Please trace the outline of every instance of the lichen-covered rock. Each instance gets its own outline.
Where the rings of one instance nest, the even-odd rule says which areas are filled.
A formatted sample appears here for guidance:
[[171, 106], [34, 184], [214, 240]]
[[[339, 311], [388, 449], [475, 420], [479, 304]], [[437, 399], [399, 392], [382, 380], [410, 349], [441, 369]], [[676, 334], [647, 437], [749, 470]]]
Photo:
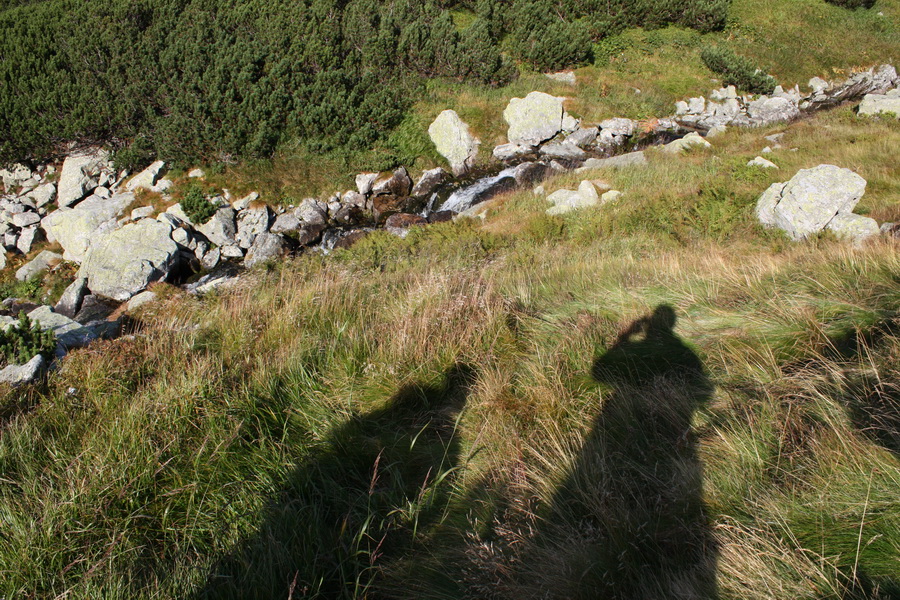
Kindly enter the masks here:
[[527, 146], [535, 146], [554, 137], [563, 129], [563, 120], [565, 116], [562, 99], [542, 92], [531, 92], [524, 98], [512, 98], [503, 114], [505, 120], [509, 126], [507, 137], [510, 143]]
[[237, 218], [237, 230], [235, 238], [239, 246], [245, 249], [249, 249], [258, 235], [268, 232], [271, 222], [271, 212], [267, 206], [263, 205], [255, 208], [248, 208], [241, 211]]
[[588, 159], [584, 164], [577, 172], [583, 172], [587, 170], [600, 169], [615, 169], [638, 166], [644, 166], [649, 164], [643, 151], [638, 151], [603, 159], [593, 158]]
[[67, 207], [80, 200], [89, 192], [97, 187], [100, 170], [105, 165], [109, 158], [108, 153], [100, 148], [89, 152], [70, 155], [64, 161], [57, 188], [57, 202], [60, 207]]
[[33, 259], [17, 270], [15, 276], [18, 281], [25, 281], [37, 275], [46, 271], [53, 266], [63, 261], [63, 256], [45, 249]]
[[81, 307], [83, 301], [87, 293], [87, 279], [82, 276], [75, 279], [66, 289], [54, 307], [54, 312], [74, 319]]
[[206, 223], [196, 228], [201, 233], [210, 241], [218, 246], [223, 247], [234, 244], [237, 231], [235, 220], [235, 210], [229, 206], [218, 209], [211, 219]]
[[134, 194], [124, 193], [107, 198], [92, 196], [80, 203], [76, 207], [56, 210], [42, 220], [41, 225], [50, 241], [58, 241], [64, 250], [63, 256], [67, 261], [82, 262], [92, 241], [101, 229], [110, 229], [116, 227], [116, 220], [134, 200]]
[[553, 143], [543, 145], [540, 150], [541, 154], [550, 158], [566, 160], [584, 160], [587, 156], [584, 150], [572, 143], [564, 142], [557, 144]]
[[429, 128], [429, 135], [437, 150], [449, 163], [455, 177], [461, 176], [468, 172], [474, 165], [478, 152], [480, 141], [472, 135], [467, 125], [454, 110], [444, 110], [432, 123]]
[[8, 365], [0, 371], [0, 383], [6, 383], [15, 386], [31, 383], [46, 369], [46, 360], [42, 355], [38, 354], [23, 365]]
[[779, 192], [778, 184], [771, 186], [758, 200], [756, 211], [757, 216], [764, 225], [777, 227], [787, 232], [792, 239], [801, 240], [824, 229], [827, 224], [839, 213], [851, 213], [865, 192], [866, 181], [853, 171], [832, 165], [820, 165], [811, 169], [800, 170]]
[[882, 95], [876, 94], [870, 94], [865, 96], [859, 107], [859, 114], [868, 116], [885, 115], [891, 115], [900, 120], [900, 88], [899, 88]]
[[52, 330], [56, 336], [58, 344], [65, 349], [79, 348], [85, 346], [98, 337], [95, 332], [70, 318], [56, 313], [48, 306], [41, 306], [28, 313], [28, 317], [39, 324], [43, 330]]
[[831, 232], [839, 239], [852, 242], [857, 247], [867, 240], [879, 236], [881, 232], [878, 224], [874, 219], [867, 217], [850, 213], [839, 213], [827, 224], [826, 229]]
[[91, 247], [81, 267], [80, 274], [88, 279], [88, 288], [95, 294], [120, 301], [125, 301], [146, 288], [150, 283], [167, 279], [178, 260], [179, 254], [178, 246], [171, 238], [171, 226], [156, 220], [144, 219], [101, 236]]
[[449, 175], [443, 168], [438, 168], [425, 171], [413, 188], [411, 192], [411, 196], [416, 197], [430, 197], [437, 189], [441, 185], [449, 179]]
[[165, 165], [165, 161], [156, 161], [127, 182], [125, 187], [127, 191], [136, 191], [140, 189], [145, 189], [149, 190], [155, 186]]
[[771, 124], [793, 120], [800, 116], [800, 111], [797, 105], [788, 99], [783, 97], [775, 97], [769, 98], [764, 96], [759, 99], [749, 103], [747, 109], [750, 118], [753, 124], [758, 126]]
[[672, 154], [677, 154], [693, 148], [708, 148], [712, 146], [709, 142], [702, 137], [697, 132], [692, 132], [682, 138], [673, 141], [663, 146], [661, 151]]
[[280, 256], [287, 251], [287, 244], [285, 238], [279, 235], [270, 233], [262, 233], [256, 236], [252, 245], [246, 255], [244, 262], [245, 266], [249, 268]]
[[581, 209], [599, 205], [600, 199], [597, 188], [591, 181], [586, 180], [582, 181], [577, 191], [565, 190], [559, 190], [549, 195], [546, 199], [554, 205], [545, 212], [550, 215], [559, 215]]

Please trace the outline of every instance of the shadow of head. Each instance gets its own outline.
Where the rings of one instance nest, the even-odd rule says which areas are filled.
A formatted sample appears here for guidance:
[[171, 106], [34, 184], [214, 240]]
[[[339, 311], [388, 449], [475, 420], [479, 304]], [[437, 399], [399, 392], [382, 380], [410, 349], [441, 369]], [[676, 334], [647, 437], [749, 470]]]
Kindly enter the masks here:
[[592, 373], [597, 381], [619, 385], [623, 384], [642, 385], [653, 378], [662, 377], [695, 379], [703, 376], [703, 366], [698, 356], [673, 332], [678, 319], [674, 308], [668, 305], [660, 305], [651, 314], [636, 320], [621, 332], [615, 343], [600, 357], [594, 362]]

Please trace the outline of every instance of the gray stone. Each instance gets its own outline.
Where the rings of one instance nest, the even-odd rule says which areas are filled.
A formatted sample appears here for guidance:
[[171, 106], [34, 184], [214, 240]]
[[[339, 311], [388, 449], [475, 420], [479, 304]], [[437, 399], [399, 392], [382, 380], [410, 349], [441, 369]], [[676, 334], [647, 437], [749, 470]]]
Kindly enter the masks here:
[[239, 245], [235, 244], [231, 244], [229, 245], [221, 246], [221, 254], [223, 258], [244, 258], [244, 251]]
[[437, 189], [440, 186], [448, 180], [451, 176], [444, 169], [440, 168], [425, 171], [420, 178], [411, 191], [411, 196], [416, 197], [430, 197]]
[[194, 225], [190, 218], [188, 216], [183, 209], [180, 203], [177, 203], [173, 205], [168, 207], [165, 212], [177, 218], [181, 223], [185, 223], [190, 225]]
[[48, 270], [63, 260], [63, 256], [50, 251], [44, 250], [33, 259], [17, 270], [15, 276], [18, 281], [25, 281]]
[[54, 312], [73, 319], [78, 314], [87, 291], [87, 278], [83, 277], [77, 277], [66, 289], [54, 307]]
[[13, 215], [12, 222], [16, 227], [23, 228], [39, 223], [41, 220], [40, 216], [35, 212], [22, 212], [17, 214]]
[[101, 236], [91, 247], [81, 267], [80, 274], [88, 279], [88, 286], [94, 294], [120, 301], [125, 301], [146, 288], [150, 283], [167, 279], [178, 260], [179, 254], [178, 245], [171, 239], [171, 226], [152, 219], [144, 219]]
[[5, 383], [14, 386], [29, 384], [36, 380], [46, 368], [46, 360], [42, 355], [37, 354], [24, 365], [9, 365], [0, 371], [0, 383]]
[[280, 256], [287, 250], [287, 245], [285, 239], [280, 235], [268, 233], [260, 233], [255, 239], [244, 260], [245, 266], [249, 268]]
[[758, 218], [765, 225], [777, 227], [787, 232], [792, 239], [800, 240], [819, 232], [839, 213], [850, 213], [865, 192], [866, 180], [850, 170], [831, 165], [821, 165], [814, 168], [799, 171], [783, 188], [779, 195], [775, 184], [769, 188], [758, 201], [756, 210]]
[[796, 104], [785, 98], [778, 97], [768, 98], [764, 96], [759, 99], [749, 103], [747, 108], [749, 116], [754, 125], [766, 125], [793, 120], [800, 116], [800, 111]]
[[155, 212], [155, 208], [152, 206], [144, 206], [133, 209], [130, 215], [131, 219], [136, 221], [144, 218], [149, 217]]
[[141, 172], [127, 182], [125, 186], [126, 190], [132, 192], [141, 189], [150, 189], [156, 184], [165, 165], [165, 161], [155, 161]]
[[554, 137], [563, 129], [563, 120], [565, 113], [562, 99], [542, 92], [531, 92], [524, 99], [518, 98], [511, 99], [503, 115], [509, 127], [507, 136], [510, 143], [521, 145], [537, 145]]
[[468, 172], [474, 165], [477, 157], [480, 141], [472, 135], [467, 124], [461, 120], [458, 114], [452, 110], [444, 110], [429, 127], [429, 135], [439, 154], [445, 158], [449, 163], [454, 176], [461, 176]]
[[27, 255], [31, 250], [33, 246], [41, 238], [41, 230], [36, 226], [32, 226], [23, 229], [20, 233], [16, 242], [16, 247], [23, 255]]
[[327, 218], [327, 208], [325, 204], [314, 198], [309, 198], [301, 201], [300, 205], [295, 211], [296, 216], [300, 219], [300, 221], [307, 224], [322, 225], [326, 224]]
[[356, 176], [355, 181], [358, 190], [360, 194], [367, 195], [371, 193], [373, 185], [380, 175], [377, 173], [361, 173]]
[[203, 178], [205, 177], [205, 173], [202, 169], [198, 168], [195, 168], [188, 173], [188, 177], [191, 178]]
[[271, 212], [267, 206], [263, 205], [256, 208], [251, 208], [241, 211], [237, 218], [237, 230], [235, 239], [241, 248], [248, 249], [252, 246], [255, 239], [258, 235], [268, 232], [271, 222]]
[[597, 138], [599, 131], [597, 127], [588, 127], [586, 128], [581, 128], [566, 137], [565, 142], [576, 146], [580, 148], [584, 148], [590, 146]]
[[610, 133], [617, 136], [633, 136], [636, 126], [635, 122], [626, 118], [611, 118], [600, 123], [600, 127], [601, 131]]
[[535, 146], [531, 145], [523, 145], [511, 143], [497, 145], [493, 150], [492, 154], [497, 160], [504, 161], [508, 161], [533, 153], [535, 150]]
[[98, 337], [93, 331], [70, 318], [56, 313], [48, 306], [41, 306], [28, 313], [29, 318], [38, 322], [41, 328], [45, 330], [52, 330], [56, 336], [58, 344], [67, 350], [74, 348], [84, 347]]
[[584, 150], [573, 144], [565, 142], [556, 144], [554, 143], [544, 145], [539, 149], [542, 155], [552, 158], [567, 160], [584, 160], [587, 156]]
[[239, 199], [232, 203], [232, 207], [237, 211], [241, 211], [246, 209], [250, 207], [250, 205], [258, 200], [260, 196], [258, 192], [252, 192], [244, 197]]
[[774, 163], [762, 157], [758, 156], [752, 160], [747, 163], [747, 166], [754, 166], [762, 168], [771, 168], [778, 169], [778, 166]]
[[388, 177], [381, 178], [374, 185], [372, 191], [373, 195], [390, 195], [398, 197], [408, 197], [412, 189], [413, 183], [405, 167], [401, 166]]
[[570, 85], [576, 85], [577, 81], [577, 77], [574, 71], [569, 70], [565, 71], [553, 73], [546, 73], [545, 76], [550, 79], [558, 82], [563, 83]]
[[200, 259], [200, 263], [202, 268], [208, 271], [211, 270], [217, 266], [221, 259], [221, 250], [217, 247], [206, 252]]
[[297, 216], [294, 212], [286, 212], [277, 216], [270, 230], [273, 233], [277, 234], [293, 232], [299, 230], [302, 224], [301, 220]]
[[591, 182], [587, 180], [582, 181], [577, 191], [563, 190], [559, 190], [549, 195], [546, 200], [555, 205], [545, 211], [550, 215], [561, 215], [572, 211], [595, 206], [600, 205], [600, 198], [596, 186]]
[[190, 250], [192, 246], [196, 247], [196, 242], [190, 232], [186, 229], [182, 227], [177, 227], [172, 230], [171, 236], [173, 241], [180, 246], [181, 246]]
[[6, 250], [4, 249], [0, 249], [0, 270], [5, 269], [7, 265], [7, 261]]
[[598, 169], [616, 169], [637, 166], [644, 166], [648, 164], [646, 157], [643, 151], [639, 151], [603, 159], [589, 158], [584, 164], [582, 168], [576, 170], [576, 172], [583, 172], [587, 170]]
[[673, 154], [678, 154], [690, 149], [697, 148], [708, 148], [712, 146], [709, 142], [702, 137], [697, 132], [692, 132], [683, 137], [662, 146], [662, 152]]
[[827, 224], [826, 229], [834, 234], [839, 239], [852, 242], [856, 246], [861, 246], [866, 240], [880, 236], [881, 232], [877, 222], [871, 218], [851, 213], [839, 213]]
[[26, 195], [34, 202], [35, 208], [41, 208], [52, 203], [56, 196], [56, 185], [53, 183], [46, 183], [36, 187]]
[[130, 193], [116, 194], [108, 199], [92, 196], [70, 209], [60, 209], [51, 213], [42, 220], [41, 225], [51, 242], [58, 241], [64, 249], [64, 259], [76, 262], [82, 261], [93, 239], [99, 231], [116, 227], [116, 219], [134, 200], [134, 195]]
[[211, 219], [206, 223], [196, 228], [201, 233], [210, 241], [218, 246], [222, 247], [234, 244], [237, 231], [235, 220], [235, 211], [229, 206], [218, 209]]
[[808, 81], [808, 85], [814, 93], [818, 93], [823, 92], [828, 89], [829, 83], [823, 79], [818, 77], [814, 77]]
[[133, 311], [141, 307], [154, 302], [157, 300], [157, 294], [150, 291], [145, 291], [136, 295], [129, 300], [126, 307], [129, 312]]
[[875, 94], [867, 94], [864, 98], [859, 107], [858, 114], [867, 116], [886, 115], [893, 115], [895, 118], [900, 119], [900, 94], [879, 95]]
[[109, 156], [107, 152], [101, 149], [97, 149], [84, 153], [70, 155], [64, 161], [57, 189], [57, 202], [59, 207], [67, 207], [80, 200], [98, 185], [97, 179], [103, 166], [108, 160]]
[[174, 185], [173, 181], [164, 177], [163, 179], [159, 180], [155, 185], [148, 189], [152, 192], [162, 194], [167, 194]]
[[164, 212], [157, 215], [156, 220], [163, 223], [168, 225], [174, 229], [182, 227], [185, 223], [180, 219], [176, 216], [168, 212]]
[[17, 163], [9, 169], [4, 169], [0, 170], [0, 178], [2, 178], [6, 190], [21, 185], [32, 178], [32, 173], [31, 169], [21, 163]]

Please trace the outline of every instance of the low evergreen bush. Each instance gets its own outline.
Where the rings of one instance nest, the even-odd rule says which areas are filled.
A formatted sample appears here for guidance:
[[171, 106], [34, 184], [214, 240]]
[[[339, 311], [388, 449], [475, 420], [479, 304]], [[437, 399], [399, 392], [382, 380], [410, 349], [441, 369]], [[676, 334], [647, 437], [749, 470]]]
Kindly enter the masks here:
[[754, 93], [765, 94], [771, 93], [777, 85], [775, 79], [758, 68], [746, 58], [737, 55], [729, 49], [720, 47], [706, 47], [701, 52], [701, 58], [707, 67], [722, 78], [724, 85], [733, 85], [742, 90]]
[[52, 330], [42, 330], [39, 324], [28, 317], [24, 312], [20, 312], [17, 323], [4, 330], [0, 329], [0, 352], [6, 364], [25, 364], [35, 356], [40, 354], [48, 358], [52, 357], [56, 347], [56, 337]]
[[207, 198], [204, 189], [200, 184], [191, 183], [185, 193], [181, 201], [181, 208], [194, 224], [200, 225], [207, 222], [215, 213], [217, 209]]

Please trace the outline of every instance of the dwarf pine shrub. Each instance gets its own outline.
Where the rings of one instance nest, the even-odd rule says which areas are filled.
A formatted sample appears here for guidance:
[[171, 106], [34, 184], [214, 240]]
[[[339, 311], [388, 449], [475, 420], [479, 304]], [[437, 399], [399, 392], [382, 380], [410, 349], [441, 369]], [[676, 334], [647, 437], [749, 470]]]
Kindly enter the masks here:
[[767, 94], [772, 92], [776, 86], [775, 79], [758, 68], [749, 60], [736, 54], [727, 48], [713, 46], [705, 48], [701, 51], [701, 58], [707, 67], [715, 73], [721, 76], [724, 84], [729, 85], [734, 85], [738, 88], [752, 93]]
[[52, 356], [56, 347], [56, 337], [52, 330], [43, 330], [37, 322], [30, 319], [24, 312], [20, 312], [17, 323], [4, 330], [0, 330], [0, 353], [7, 364], [24, 364], [40, 353], [48, 359]]
[[207, 222], [215, 213], [217, 209], [207, 198], [202, 186], [196, 183], [192, 183], [188, 188], [181, 201], [181, 207], [192, 222], [199, 225]]

